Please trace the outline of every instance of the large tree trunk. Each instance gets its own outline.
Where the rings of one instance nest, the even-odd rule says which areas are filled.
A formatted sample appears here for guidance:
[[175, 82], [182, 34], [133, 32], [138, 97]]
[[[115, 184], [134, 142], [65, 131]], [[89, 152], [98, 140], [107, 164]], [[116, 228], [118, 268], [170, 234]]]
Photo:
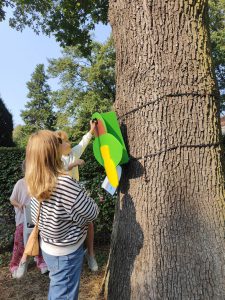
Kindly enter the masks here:
[[184, 300], [201, 299], [225, 299], [225, 254], [223, 209], [224, 193], [224, 179], [221, 161], [221, 154], [219, 120], [216, 98], [216, 91], [208, 42], [206, 1], [180, 0], [131, 0], [111, 0], [109, 14], [117, 54], [116, 73], [117, 94], [115, 105], [132, 160], [124, 168], [120, 188], [120, 195], [116, 211], [105, 294], [108, 300], [151, 299], [180, 299]]

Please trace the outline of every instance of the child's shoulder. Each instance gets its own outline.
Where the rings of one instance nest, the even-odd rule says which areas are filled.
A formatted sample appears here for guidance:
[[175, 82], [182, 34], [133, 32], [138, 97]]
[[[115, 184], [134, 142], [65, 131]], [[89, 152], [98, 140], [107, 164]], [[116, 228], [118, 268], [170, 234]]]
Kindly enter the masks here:
[[67, 174], [64, 175], [60, 175], [58, 178], [58, 185], [65, 186], [63, 185], [70, 186], [75, 186], [80, 187], [79, 183], [69, 175], [65, 175]]
[[26, 190], [26, 185], [25, 180], [26, 179], [22, 178], [18, 180], [15, 184], [13, 188], [13, 193], [19, 193], [19, 191]]
[[20, 179], [16, 182], [15, 186], [20, 186], [18, 187], [22, 186], [25, 186], [26, 185], [25, 178], [24, 177]]

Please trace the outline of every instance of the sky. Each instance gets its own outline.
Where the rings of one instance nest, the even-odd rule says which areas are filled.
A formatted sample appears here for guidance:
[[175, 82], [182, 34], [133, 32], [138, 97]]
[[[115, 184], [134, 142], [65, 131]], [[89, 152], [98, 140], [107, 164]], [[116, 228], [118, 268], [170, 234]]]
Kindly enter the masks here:
[[[24, 124], [20, 116], [21, 110], [25, 109], [25, 103], [29, 100], [26, 96], [28, 92], [26, 82], [30, 81], [33, 72], [37, 64], [43, 64], [47, 67], [47, 58], [58, 58], [61, 54], [61, 49], [59, 45], [52, 36], [51, 38], [44, 35], [36, 35], [31, 29], [27, 28], [21, 33], [9, 27], [7, 19], [6, 21], [0, 22], [0, 34], [1, 38], [0, 55], [0, 95], [6, 106], [13, 116], [14, 127], [20, 124]], [[111, 31], [110, 26], [106, 26], [99, 24], [93, 34], [94, 39], [100, 42], [105, 42], [109, 36]], [[50, 79], [49, 83], [52, 89], [57, 87], [56, 81]]]

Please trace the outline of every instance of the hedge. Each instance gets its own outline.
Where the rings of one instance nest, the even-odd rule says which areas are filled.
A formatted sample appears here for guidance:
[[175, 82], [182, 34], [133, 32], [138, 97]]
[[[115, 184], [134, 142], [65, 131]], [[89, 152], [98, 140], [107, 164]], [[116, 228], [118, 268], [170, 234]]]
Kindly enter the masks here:
[[10, 203], [9, 198], [12, 192], [13, 187], [16, 182], [22, 177], [22, 172], [21, 167], [23, 159], [24, 159], [25, 153], [24, 149], [16, 148], [7, 148], [1, 147], [0, 150], [0, 237], [1, 235], [0, 244], [0, 252], [11, 247], [13, 240], [13, 234], [15, 229], [14, 218], [14, 211], [13, 207]]
[[22, 177], [22, 169], [21, 169], [23, 158], [24, 160], [25, 153], [24, 149], [16, 148], [7, 148], [1, 147], [0, 150], [0, 218], [4, 218], [7, 222], [14, 220], [14, 211], [12, 206], [10, 205], [9, 200], [14, 184]]

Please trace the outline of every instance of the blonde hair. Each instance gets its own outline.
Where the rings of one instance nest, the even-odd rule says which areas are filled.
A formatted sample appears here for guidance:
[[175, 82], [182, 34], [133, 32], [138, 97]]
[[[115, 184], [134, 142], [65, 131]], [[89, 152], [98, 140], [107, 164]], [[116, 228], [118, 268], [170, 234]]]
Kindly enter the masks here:
[[60, 138], [65, 141], [66, 141], [70, 140], [68, 139], [68, 135], [65, 131], [61, 130], [56, 130], [58, 131], [55, 131], [56, 136]]
[[26, 162], [25, 179], [28, 187], [28, 191], [30, 195], [41, 201], [49, 198], [56, 184], [57, 179], [58, 175], [62, 174], [63, 172], [60, 150], [60, 139], [58, 139], [54, 132], [47, 130], [41, 130], [36, 133], [32, 134], [29, 139], [26, 149]]

